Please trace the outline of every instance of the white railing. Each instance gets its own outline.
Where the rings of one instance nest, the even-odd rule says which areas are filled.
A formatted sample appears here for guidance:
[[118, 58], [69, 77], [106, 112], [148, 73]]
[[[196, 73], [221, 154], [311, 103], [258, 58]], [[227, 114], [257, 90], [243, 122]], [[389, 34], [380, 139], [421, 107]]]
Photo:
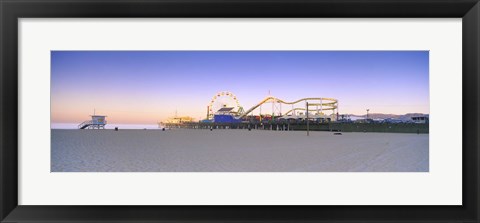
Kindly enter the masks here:
[[85, 121], [78, 125], [78, 129], [80, 129], [87, 125], [89, 125], [93, 124], [92, 120], [88, 120], [86, 121]]

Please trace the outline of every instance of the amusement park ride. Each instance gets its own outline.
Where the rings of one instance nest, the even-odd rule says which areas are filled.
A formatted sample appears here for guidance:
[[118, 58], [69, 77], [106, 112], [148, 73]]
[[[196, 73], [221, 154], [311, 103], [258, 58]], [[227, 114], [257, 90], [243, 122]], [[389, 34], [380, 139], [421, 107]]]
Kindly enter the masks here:
[[[327, 120], [336, 120], [338, 115], [338, 100], [331, 98], [314, 97], [308, 98], [302, 98], [295, 101], [289, 102], [283, 100], [272, 96], [268, 96], [252, 107], [245, 111], [239, 102], [237, 97], [232, 93], [225, 90], [214, 95], [207, 108], [207, 118], [202, 122], [218, 122], [223, 123], [240, 122], [255, 119], [261, 121], [266, 119], [270, 120], [277, 119], [306, 119]], [[262, 114], [262, 106], [266, 104], [271, 104], [271, 114]], [[282, 105], [288, 107], [286, 112], [282, 113]], [[332, 111], [331, 115], [326, 115], [324, 111]], [[257, 109], [259, 110], [257, 116], [253, 115]], [[304, 111], [309, 111], [309, 114], [308, 114]]]

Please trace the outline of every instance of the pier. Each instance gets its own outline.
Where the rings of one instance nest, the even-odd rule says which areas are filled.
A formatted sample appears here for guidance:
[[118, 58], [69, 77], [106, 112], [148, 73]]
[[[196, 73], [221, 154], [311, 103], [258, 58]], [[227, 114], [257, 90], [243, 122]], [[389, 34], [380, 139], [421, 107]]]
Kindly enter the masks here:
[[[403, 133], [429, 133], [429, 125], [424, 123], [345, 123], [337, 122], [321, 123], [309, 122], [309, 131], [321, 131], [344, 132], [380, 132]], [[212, 123], [192, 122], [188, 122], [173, 124], [166, 124], [167, 128], [207, 129], [235, 129], [281, 131], [307, 131], [307, 122], [299, 122], [291, 123], [278, 121], [280, 122], [269, 122], [261, 123], [257, 122], [253, 123], [244, 122], [238, 123]]]

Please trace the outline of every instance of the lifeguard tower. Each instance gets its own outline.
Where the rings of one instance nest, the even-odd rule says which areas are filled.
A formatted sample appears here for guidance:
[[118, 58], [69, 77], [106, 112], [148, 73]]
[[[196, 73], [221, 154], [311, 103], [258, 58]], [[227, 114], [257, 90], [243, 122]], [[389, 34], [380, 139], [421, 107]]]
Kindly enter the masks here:
[[78, 129], [105, 129], [105, 125], [107, 124], [106, 117], [108, 116], [102, 115], [96, 115], [94, 111], [94, 115], [91, 115], [91, 120], [89, 120], [85, 121], [78, 125]]

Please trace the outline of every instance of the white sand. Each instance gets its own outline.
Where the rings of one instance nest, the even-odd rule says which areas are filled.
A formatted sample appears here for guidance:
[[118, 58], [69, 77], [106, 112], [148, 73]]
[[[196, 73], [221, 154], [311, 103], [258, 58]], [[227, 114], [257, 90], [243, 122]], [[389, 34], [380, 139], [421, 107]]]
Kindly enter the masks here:
[[212, 130], [175, 129], [166, 131], [154, 130], [52, 130], [52, 155], [51, 171], [56, 172], [109, 172], [223, 172], [346, 172], [350, 171], [385, 172], [393, 171], [398, 172], [429, 171], [429, 134], [381, 133], [347, 133], [337, 136], [330, 132], [313, 132], [307, 137], [305, 132], [298, 131], [232, 130]]

